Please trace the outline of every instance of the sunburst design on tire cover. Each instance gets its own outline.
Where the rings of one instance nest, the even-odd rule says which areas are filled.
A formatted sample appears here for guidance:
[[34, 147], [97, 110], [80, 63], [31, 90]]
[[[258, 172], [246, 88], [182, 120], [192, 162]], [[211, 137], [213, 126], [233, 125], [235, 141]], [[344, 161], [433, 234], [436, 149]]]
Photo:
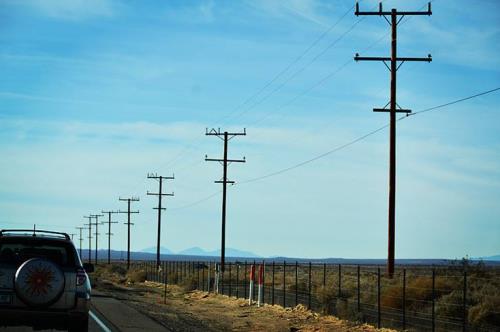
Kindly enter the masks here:
[[59, 299], [63, 292], [65, 287], [65, 278], [64, 274], [54, 262], [41, 258], [32, 258], [22, 264], [16, 272], [15, 279], [15, 285], [16, 293], [23, 302], [30, 306], [43, 306], [52, 304]]
[[49, 290], [53, 287], [51, 283], [53, 282], [55, 277], [54, 273], [50, 267], [44, 266], [40, 266], [32, 267], [28, 270], [26, 277], [25, 288], [28, 293], [32, 296], [48, 295]]

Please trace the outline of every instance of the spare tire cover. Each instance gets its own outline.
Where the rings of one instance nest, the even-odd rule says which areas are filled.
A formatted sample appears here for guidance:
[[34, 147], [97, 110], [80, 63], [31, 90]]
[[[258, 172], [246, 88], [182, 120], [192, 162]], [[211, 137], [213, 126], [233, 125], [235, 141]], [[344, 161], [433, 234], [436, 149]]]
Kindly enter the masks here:
[[23, 263], [16, 272], [14, 281], [15, 285], [15, 289], [18, 296], [25, 304], [32, 306], [46, 306], [54, 303], [59, 299], [64, 289], [65, 285], [64, 275], [60, 268], [54, 263], [48, 260], [39, 258], [32, 258]]

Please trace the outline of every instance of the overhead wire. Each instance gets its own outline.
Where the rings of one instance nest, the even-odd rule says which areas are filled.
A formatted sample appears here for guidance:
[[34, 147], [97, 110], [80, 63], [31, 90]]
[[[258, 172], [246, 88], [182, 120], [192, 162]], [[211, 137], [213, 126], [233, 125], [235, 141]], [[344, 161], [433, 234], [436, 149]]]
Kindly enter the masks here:
[[[234, 113], [256, 98], [269, 87], [285, 74], [318, 44], [322, 40], [339, 25], [344, 18], [352, 11], [355, 6], [355, 4], [341, 15], [339, 19], [319, 36], [303, 51], [292, 61], [262, 87], [250, 96], [242, 103], [231, 111], [230, 111], [229, 115], [224, 116], [216, 121], [218, 122], [232, 117]], [[272, 95], [278, 91], [294, 78], [322, 56], [355, 28], [355, 27], [363, 18], [354, 23], [335, 40], [313, 58], [304, 66], [295, 71], [286, 81], [281, 83], [278, 88], [273, 90], [256, 103], [252, 105], [242, 113], [236, 114], [236, 119], [245, 113], [259, 105], [269, 98]], [[203, 136], [198, 134], [196, 138], [193, 139], [182, 148], [180, 152], [167, 162], [159, 167], [161, 168], [166, 168], [173, 165], [190, 150], [197, 147]], [[134, 187], [134, 190], [145, 182], [146, 178]], [[328, 76], [328, 78], [336, 74], [334, 73]], [[195, 162], [196, 166], [199, 162]], [[193, 168], [190, 166], [186, 168]]]
[[[331, 154], [339, 151], [343, 149], [367, 138], [381, 131], [389, 126], [389, 123], [388, 123], [380, 127], [347, 143], [343, 144], [319, 155], [289, 167], [258, 177], [242, 181], [235, 184], [241, 184], [250, 183], [281, 174], [300, 167], [325, 157]], [[399, 118], [395, 121], [400, 121], [412, 116], [444, 108], [448, 106], [452, 105], [472, 99], [495, 92], [500, 90], [500, 87], [496, 88], [466, 97], [425, 109], [414, 113], [410, 115], [406, 115]]]
[[[338, 67], [332, 72], [328, 74], [310, 86], [310, 87], [296, 95], [286, 102], [281, 105], [275, 109], [275, 112], [279, 112], [295, 102], [299, 99], [308, 94], [313, 90], [322, 85], [332, 78], [334, 76], [351, 64], [354, 63], [354, 59], [351, 58]], [[373, 42], [367, 47], [361, 50], [361, 52], [365, 52], [371, 49], [379, 43], [385, 38], [391, 34], [391, 32], [386, 32]], [[247, 127], [252, 126], [257, 124], [268, 118], [271, 114], [268, 112], [261, 117], [249, 123]], [[413, 17], [406, 17], [399, 23], [399, 27], [400, 26], [408, 22]], [[352, 26], [351, 26], [350, 30], [361, 21], [364, 17], [359, 20]], [[422, 6], [421, 9], [427, 6]], [[276, 113], [272, 114], [276, 116]], [[430, 1], [434, 2], [435, 0]]]
[[[301, 53], [283, 69], [270, 80], [262, 87], [250, 96], [243, 102], [232, 110], [228, 115], [226, 115], [214, 122], [212, 126], [219, 122], [232, 118], [232, 117], [237, 118], [248, 112], [250, 110], [261, 104], [271, 96], [285, 86], [290, 81], [316, 61], [330, 49], [334, 46], [350, 32], [354, 29], [354, 28], [363, 18], [354, 23], [348, 30], [341, 34], [341, 36], [331, 43], [304, 66], [295, 72], [276, 88], [266, 95], [265, 94], [264, 98], [249, 106], [249, 108], [235, 115], [234, 113], [249, 103], [257, 97], [286, 73], [296, 64], [333, 30], [337, 27], [344, 18], [351, 12], [355, 5], [354, 5], [342, 14], [340, 18], [319, 36]], [[190, 143], [186, 144], [182, 150], [177, 155], [164, 165], [161, 167], [167, 167], [172, 165], [184, 155], [188, 151], [196, 147], [197, 145], [202, 139], [201, 135], [197, 138], [193, 139]]]
[[[314, 157], [288, 167], [254, 178], [237, 182], [233, 186], [255, 182], [262, 180], [285, 173], [294, 169], [301, 167], [339, 151], [355, 144], [383, 130], [389, 126], [389, 123], [382, 126], [363, 135]], [[493, 93], [500, 90], [500, 87], [488, 90], [472, 95], [428, 108], [406, 115], [400, 117], [395, 121], [401, 121], [405, 119], [416, 115], [425, 113], [445, 108], [452, 105]], [[183, 209], [197, 205], [214, 197], [222, 191], [218, 191], [208, 196], [189, 204], [174, 209]]]

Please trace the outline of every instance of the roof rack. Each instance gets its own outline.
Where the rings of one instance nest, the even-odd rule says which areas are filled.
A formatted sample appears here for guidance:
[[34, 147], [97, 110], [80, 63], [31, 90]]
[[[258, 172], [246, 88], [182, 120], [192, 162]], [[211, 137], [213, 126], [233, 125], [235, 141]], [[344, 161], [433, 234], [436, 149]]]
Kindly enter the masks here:
[[55, 235], [61, 237], [62, 237], [67, 240], [70, 240], [70, 236], [66, 233], [60, 232], [41, 230], [35, 229], [1, 229], [0, 232], [0, 237], [4, 236], [8, 234], [15, 233], [30, 234], [34, 237], [36, 237], [38, 233], [39, 234], [43, 236], [43, 234]]

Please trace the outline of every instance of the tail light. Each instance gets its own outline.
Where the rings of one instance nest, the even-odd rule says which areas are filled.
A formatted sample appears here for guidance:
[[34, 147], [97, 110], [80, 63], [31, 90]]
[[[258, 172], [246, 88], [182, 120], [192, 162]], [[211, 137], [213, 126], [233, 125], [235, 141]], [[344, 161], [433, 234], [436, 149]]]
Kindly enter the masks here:
[[85, 270], [81, 268], [79, 268], [78, 270], [77, 268], [76, 279], [76, 285], [78, 286], [82, 286], [85, 282], [87, 277], [86, 274]]

